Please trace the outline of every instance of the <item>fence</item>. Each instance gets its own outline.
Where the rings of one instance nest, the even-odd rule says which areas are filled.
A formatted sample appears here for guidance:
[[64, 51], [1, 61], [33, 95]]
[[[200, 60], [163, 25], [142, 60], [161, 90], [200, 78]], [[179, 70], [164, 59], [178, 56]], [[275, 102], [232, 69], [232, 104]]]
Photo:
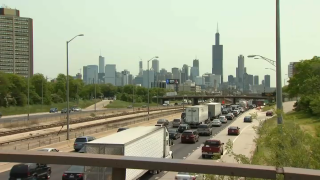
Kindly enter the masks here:
[[[0, 150], [28, 150], [47, 145], [60, 142], [62, 141], [66, 141], [67, 137], [66, 138], [66, 133], [64, 130], [64, 132], [57, 134], [57, 132], [49, 134], [46, 136], [41, 138], [41, 139], [25, 142], [21, 141], [21, 143], [16, 143], [3, 146], [0, 146]], [[87, 127], [87, 126], [82, 129], [71, 130], [69, 136], [70, 134], [70, 139], [72, 139], [80, 136], [89, 135], [96, 133], [113, 130], [114, 129], [121, 127], [129, 126], [130, 125], [140, 123], [146, 121], [148, 121], [148, 117], [146, 115], [145, 117], [132, 119], [130, 120], [122, 121], [115, 123], [111, 123], [105, 122], [107, 123], [103, 126]], [[175, 110], [173, 111], [168, 111], [161, 113], [154, 114], [150, 114], [149, 119], [159, 118], [165, 116], [178, 113], [182, 111], [180, 110]]]
[[138, 157], [120, 156], [96, 154], [76, 153], [55, 153], [35, 152], [29, 151], [25, 152], [13, 151], [0, 151], [0, 160], [3, 162], [22, 162], [35, 163], [50, 164], [73, 165], [87, 166], [108, 167], [112, 167], [112, 180], [125, 180], [126, 168], [143, 169], [157, 169], [165, 171], [186, 172], [204, 174], [210, 174], [232, 176], [271, 179], [275, 179], [278, 174], [284, 175], [284, 180], [320, 180], [320, 170], [303, 169], [286, 167], [282, 168], [277, 168], [270, 166], [250, 165], [231, 163], [221, 163], [209, 161], [205, 161], [197, 160], [193, 161], [187, 160], [169, 159], [165, 159]]

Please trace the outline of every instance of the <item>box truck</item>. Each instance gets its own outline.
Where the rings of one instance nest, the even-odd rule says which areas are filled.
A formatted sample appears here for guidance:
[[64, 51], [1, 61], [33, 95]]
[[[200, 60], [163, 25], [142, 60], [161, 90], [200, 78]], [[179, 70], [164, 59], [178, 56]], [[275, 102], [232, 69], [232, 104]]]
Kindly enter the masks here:
[[[173, 152], [169, 149], [172, 143], [169, 139], [169, 134], [166, 127], [150, 126], [143, 127], [137, 127], [128, 129], [90, 142], [86, 143], [85, 148], [86, 153], [97, 154], [115, 155], [128, 156], [143, 157], [158, 158], [173, 158]], [[102, 180], [111, 179], [112, 175], [112, 168], [108, 167], [99, 167], [85, 166], [85, 173], [86, 180]], [[156, 174], [160, 172], [160, 170], [153, 170], [131, 169], [126, 169], [126, 180], [136, 180], [149, 171], [151, 173]]]
[[187, 107], [186, 110], [186, 114], [185, 123], [190, 125], [190, 127], [198, 127], [198, 125], [205, 123], [208, 119], [208, 106], [206, 105], [195, 105], [197, 106]]
[[207, 103], [208, 109], [208, 115], [210, 119], [211, 120], [212, 120], [219, 117], [221, 114], [222, 109], [221, 104], [222, 103]]

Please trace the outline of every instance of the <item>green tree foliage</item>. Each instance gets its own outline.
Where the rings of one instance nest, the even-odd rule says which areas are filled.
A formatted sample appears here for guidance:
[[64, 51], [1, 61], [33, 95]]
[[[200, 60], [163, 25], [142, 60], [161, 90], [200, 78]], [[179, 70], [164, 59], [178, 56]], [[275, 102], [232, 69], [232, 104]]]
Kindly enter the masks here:
[[[148, 97], [147, 88], [130, 85], [128, 85], [121, 87], [114, 86], [110, 84], [91, 84], [85, 85], [83, 81], [79, 79], [75, 79], [69, 75], [69, 96], [70, 100], [89, 99], [117, 96], [118, 99], [131, 102], [134, 98], [135, 102], [147, 102]], [[43, 74], [34, 74], [29, 80], [29, 104], [45, 104], [49, 105], [53, 103], [58, 103], [65, 102], [67, 97], [66, 90], [66, 76], [63, 74], [59, 74], [52, 82], [47, 80]], [[28, 102], [28, 79], [15, 74], [8, 74], [0, 72], [0, 107], [17, 106], [25, 106]], [[166, 89], [158, 88], [151, 88], [149, 92], [150, 96], [150, 100], [157, 101], [151, 98], [157, 96], [163, 96], [167, 91]]]
[[295, 109], [305, 111], [314, 115], [320, 115], [320, 78], [320, 57], [315, 57], [310, 60], [305, 60], [300, 62], [295, 65], [296, 73], [291, 79], [290, 77], [288, 88], [287, 86], [286, 91], [290, 97], [295, 97], [299, 96], [300, 98], [298, 105]]

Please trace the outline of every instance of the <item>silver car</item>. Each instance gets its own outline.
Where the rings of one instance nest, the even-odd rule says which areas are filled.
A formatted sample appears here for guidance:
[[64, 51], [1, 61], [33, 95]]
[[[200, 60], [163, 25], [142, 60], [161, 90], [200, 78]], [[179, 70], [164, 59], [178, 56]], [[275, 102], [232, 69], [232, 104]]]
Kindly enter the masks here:
[[174, 119], [172, 122], [172, 127], [179, 127], [181, 123], [181, 119]]
[[221, 127], [222, 125], [221, 121], [218, 119], [214, 119], [212, 122], [212, 126], [216, 126]]
[[74, 146], [74, 150], [77, 151], [81, 150], [87, 142], [89, 142], [95, 140], [95, 138], [91, 136], [81, 136], [83, 137], [79, 137], [75, 139]]
[[220, 116], [219, 119], [221, 122], [222, 123], [227, 123], [227, 120], [225, 116]]
[[198, 126], [197, 130], [199, 135], [212, 135], [212, 129], [211, 125], [207, 124], [202, 124]]

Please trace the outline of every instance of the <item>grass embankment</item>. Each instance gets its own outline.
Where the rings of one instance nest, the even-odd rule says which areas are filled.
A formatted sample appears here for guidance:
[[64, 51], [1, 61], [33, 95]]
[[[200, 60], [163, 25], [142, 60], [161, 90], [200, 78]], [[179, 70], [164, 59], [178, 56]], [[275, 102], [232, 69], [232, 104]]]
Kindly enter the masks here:
[[291, 112], [283, 116], [283, 125], [278, 127], [276, 116], [264, 122], [258, 130], [259, 138], [257, 138], [257, 148], [252, 158], [252, 164], [266, 165], [282, 167], [294, 167], [303, 168], [320, 169], [320, 117], [312, 116], [302, 112]]
[[274, 109], [275, 109], [275, 104], [273, 103], [268, 103], [270, 104], [266, 104], [262, 109], [262, 111], [268, 111]]
[[[50, 108], [56, 107], [59, 111], [62, 109], [67, 107], [66, 102], [64, 103], [60, 103], [49, 105], [30, 105], [28, 109], [28, 106], [21, 107], [17, 106], [13, 106], [5, 108], [6, 107], [0, 107], [0, 112], [1, 112], [3, 116], [14, 115], [24, 114], [31, 113], [49, 112]], [[81, 108], [85, 108], [95, 103], [95, 100], [83, 100], [85, 101], [80, 100], [78, 105], [76, 102], [70, 102], [69, 106], [72, 107], [72, 106], [76, 106]], [[99, 101], [98, 99], [97, 101]]]
[[[115, 100], [109, 103], [109, 104], [104, 107], [107, 108], [127, 108], [127, 107], [132, 105], [132, 102], [128, 102], [119, 100]], [[142, 108], [143, 105], [147, 105], [149, 103], [145, 103], [143, 102], [141, 103], [134, 103], [134, 107], [141, 108]], [[150, 106], [157, 106], [157, 104], [155, 103], [150, 103]]]

